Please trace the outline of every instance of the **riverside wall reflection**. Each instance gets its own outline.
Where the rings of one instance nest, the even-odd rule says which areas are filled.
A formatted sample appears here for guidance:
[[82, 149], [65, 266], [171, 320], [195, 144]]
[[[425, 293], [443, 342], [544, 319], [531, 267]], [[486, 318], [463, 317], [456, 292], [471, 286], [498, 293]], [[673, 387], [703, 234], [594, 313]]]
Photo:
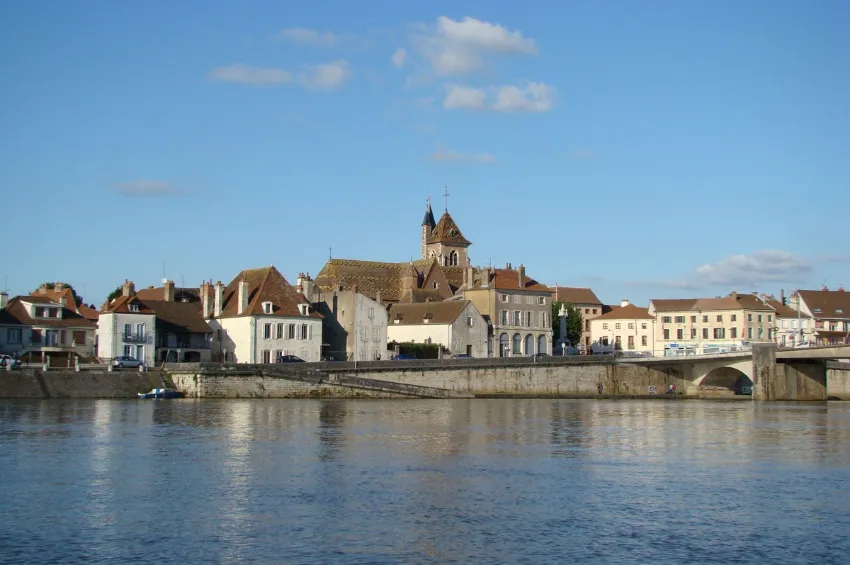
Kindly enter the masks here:
[[45, 562], [86, 563], [152, 560], [162, 563], [315, 562], [353, 563], [540, 562], [586, 561], [591, 562], [715, 563], [748, 562], [842, 563], [850, 547], [845, 535], [850, 527], [850, 405], [839, 404], [512, 399], [508, 400], [412, 400], [48, 401], [0, 402], [0, 500], [7, 518], [0, 523], [0, 563]]

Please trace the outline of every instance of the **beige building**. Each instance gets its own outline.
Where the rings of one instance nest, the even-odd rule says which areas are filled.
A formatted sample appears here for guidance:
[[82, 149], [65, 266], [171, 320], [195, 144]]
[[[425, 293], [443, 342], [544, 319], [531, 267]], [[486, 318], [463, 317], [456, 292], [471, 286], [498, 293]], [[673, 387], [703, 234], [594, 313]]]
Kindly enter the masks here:
[[754, 294], [739, 294], [734, 292], [725, 297], [690, 299], [650, 300], [649, 313], [655, 316], [655, 355], [697, 354], [728, 351], [745, 346], [750, 342], [760, 342], [773, 341], [776, 311]]
[[472, 357], [487, 357], [488, 326], [486, 321], [471, 302], [467, 300], [452, 300], [454, 301], [391, 305], [389, 312], [388, 338], [390, 342], [434, 343], [442, 345], [451, 354], [463, 354]]
[[464, 277], [463, 297], [471, 301], [482, 315], [489, 320], [492, 330], [488, 343], [488, 355], [497, 357], [531, 355], [535, 353], [552, 353], [552, 332], [551, 307], [553, 290], [528, 276], [522, 264], [516, 270], [508, 263], [505, 269], [477, 268], [469, 267]]
[[591, 321], [603, 315], [605, 307], [595, 294], [590, 288], [568, 287], [561, 287], [556, 285], [554, 292], [553, 301], [569, 303], [578, 308], [582, 315], [583, 323], [583, 330], [580, 344], [572, 344], [577, 347], [581, 345], [584, 350], [588, 350], [591, 343], [596, 339], [593, 335]]
[[815, 329], [815, 321], [809, 314], [800, 309], [783, 304], [783, 300], [777, 300], [774, 296], [762, 294], [762, 299], [775, 310], [774, 341], [781, 347], [793, 347], [804, 344], [812, 344], [816, 342]]
[[850, 293], [841, 288], [833, 291], [825, 288], [819, 291], [813, 290], [800, 290], [790, 296], [789, 305], [796, 313], [798, 305], [802, 313], [811, 316], [814, 324], [812, 341], [817, 344], [839, 344], [850, 343]]
[[614, 344], [616, 349], [625, 352], [652, 354], [655, 350], [655, 318], [648, 309], [631, 304], [628, 300], [623, 300], [620, 306], [594, 318], [590, 322], [591, 332], [595, 340], [604, 345]]
[[244, 363], [273, 363], [283, 355], [295, 355], [306, 361], [320, 361], [322, 340], [322, 316], [311, 307], [309, 301], [291, 285], [274, 266], [242, 271], [225, 287], [219, 282], [214, 285], [203, 284], [200, 291], [204, 316], [215, 334], [213, 357], [227, 362]]

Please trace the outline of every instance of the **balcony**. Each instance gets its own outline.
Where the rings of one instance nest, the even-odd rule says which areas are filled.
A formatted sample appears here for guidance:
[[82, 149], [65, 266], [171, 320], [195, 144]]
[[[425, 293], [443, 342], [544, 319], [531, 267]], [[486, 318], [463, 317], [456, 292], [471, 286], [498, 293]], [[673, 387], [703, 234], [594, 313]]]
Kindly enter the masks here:
[[122, 338], [124, 343], [143, 344], [152, 343], [151, 336], [143, 334], [123, 334]]
[[156, 347], [160, 349], [187, 350], [207, 350], [211, 349], [211, 342], [182, 342], [178, 343], [172, 342], [171, 343], [165, 342], [159, 342]]

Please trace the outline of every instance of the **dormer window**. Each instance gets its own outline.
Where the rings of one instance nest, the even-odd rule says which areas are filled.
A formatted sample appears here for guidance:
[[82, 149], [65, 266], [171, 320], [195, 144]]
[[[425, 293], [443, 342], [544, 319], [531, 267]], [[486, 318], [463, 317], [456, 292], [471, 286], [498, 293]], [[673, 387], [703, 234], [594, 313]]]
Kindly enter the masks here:
[[129, 311], [132, 312], [139, 312], [139, 305], [137, 304], [130, 304], [129, 307]]
[[821, 313], [821, 309], [819, 308], [814, 308], [813, 311], [815, 313]]
[[272, 314], [273, 312], [273, 306], [272, 302], [268, 301], [262, 303], [262, 305], [263, 313], [268, 314]]
[[299, 303], [298, 306], [300, 315], [305, 316], [308, 314], [309, 310], [309, 305], [304, 303]]
[[835, 311], [838, 314], [842, 314], [843, 312], [844, 311], [840, 308], [836, 308]]

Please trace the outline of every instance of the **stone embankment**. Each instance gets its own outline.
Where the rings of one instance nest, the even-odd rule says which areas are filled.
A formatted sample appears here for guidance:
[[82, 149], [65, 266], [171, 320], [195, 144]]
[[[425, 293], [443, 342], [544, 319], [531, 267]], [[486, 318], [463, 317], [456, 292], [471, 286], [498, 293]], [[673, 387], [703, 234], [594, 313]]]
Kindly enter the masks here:
[[0, 398], [82, 398], [96, 399], [101, 398], [135, 398], [138, 392], [146, 392], [156, 387], [163, 387], [166, 382], [159, 371], [140, 372], [127, 370], [122, 371], [90, 370], [77, 372], [72, 370], [51, 370], [45, 371], [25, 368], [8, 371], [4, 370], [0, 371]]

